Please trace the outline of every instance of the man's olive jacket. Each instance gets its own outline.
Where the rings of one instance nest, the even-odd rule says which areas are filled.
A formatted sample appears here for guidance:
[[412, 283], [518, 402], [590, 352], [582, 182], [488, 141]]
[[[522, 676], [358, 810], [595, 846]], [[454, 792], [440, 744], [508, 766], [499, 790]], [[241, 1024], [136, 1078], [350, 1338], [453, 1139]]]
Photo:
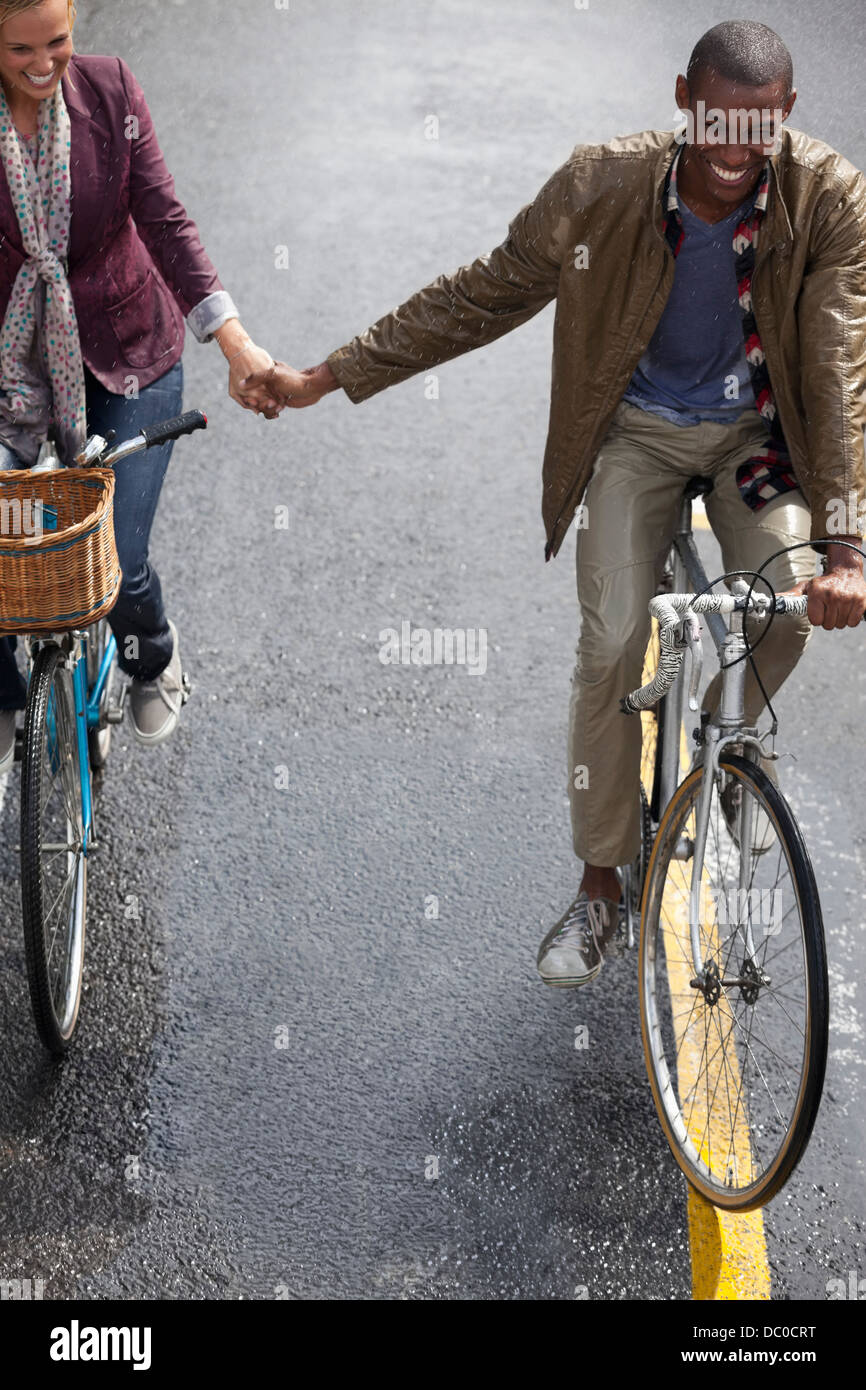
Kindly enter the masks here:
[[[542, 514], [547, 535], [546, 559], [556, 554], [584, 493], [602, 437], [660, 318], [673, 284], [675, 261], [664, 235], [663, 183], [678, 144], [672, 131], [645, 131], [600, 145], [581, 145], [516, 216], [502, 245], [449, 275], [443, 275], [326, 359], [351, 401], [360, 402], [391, 385], [501, 337], [556, 299], [549, 426], [543, 465]], [[797, 479], [812, 511], [812, 542], [836, 522], [865, 505], [864, 427], [866, 423], [866, 180], [852, 164], [823, 142], [784, 128], [779, 152], [773, 156], [767, 209], [760, 226], [752, 286], [755, 315], [777, 408]]]

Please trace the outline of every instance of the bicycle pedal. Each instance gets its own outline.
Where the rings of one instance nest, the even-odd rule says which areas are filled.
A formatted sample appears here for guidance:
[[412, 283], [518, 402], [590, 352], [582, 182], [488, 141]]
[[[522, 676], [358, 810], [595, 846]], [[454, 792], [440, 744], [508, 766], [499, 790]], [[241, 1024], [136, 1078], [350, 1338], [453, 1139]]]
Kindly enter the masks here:
[[605, 958], [610, 959], [620, 959], [627, 955], [631, 948], [628, 939], [628, 929], [623, 921], [605, 944]]
[[130, 683], [128, 679], [124, 678], [119, 681], [116, 699], [109, 703], [105, 711], [105, 723], [109, 725], [119, 724], [123, 723], [126, 699]]

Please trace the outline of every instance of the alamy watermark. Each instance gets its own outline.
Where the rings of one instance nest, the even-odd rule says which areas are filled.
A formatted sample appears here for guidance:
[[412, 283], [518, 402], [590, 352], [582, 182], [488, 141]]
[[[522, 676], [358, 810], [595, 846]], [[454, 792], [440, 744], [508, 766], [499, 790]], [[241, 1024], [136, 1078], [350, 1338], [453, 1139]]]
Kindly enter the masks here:
[[851, 536], [862, 536], [866, 530], [866, 497], [860, 497], [856, 491], [851, 490], [843, 497], [829, 498], [826, 503], [827, 518], [826, 531], [828, 535]]
[[24, 1301], [43, 1300], [45, 1284], [43, 1279], [17, 1278], [13, 1279], [0, 1279], [0, 1301]]
[[[785, 915], [783, 890], [777, 886], [771, 889], [762, 888], [718, 887], [701, 882], [698, 907], [700, 921], [710, 926], [733, 927], [748, 924], [762, 928], [762, 937], [773, 937], [781, 932]], [[667, 909], [667, 917], [683, 931], [689, 928], [690, 898], [686, 893]]]
[[392, 627], [379, 632], [379, 660], [384, 665], [465, 665], [470, 675], [485, 674], [487, 666], [487, 629], [413, 628], [408, 620], [403, 620], [399, 633]]
[[676, 118], [679, 128], [673, 132], [677, 143], [708, 145], [758, 145], [777, 153], [781, 146], [781, 129], [784, 119], [782, 108], [733, 108], [727, 111], [713, 107], [707, 108], [705, 102], [701, 99], [696, 102], [696, 111], [680, 108]]
[[[56, 522], [56, 514], [53, 509], [46, 509], [42, 499], [0, 497], [0, 535], [17, 537], [24, 535], [41, 537], [45, 529], [55, 529], [50, 524], [52, 518]], [[46, 510], [48, 514], [46, 527]]]

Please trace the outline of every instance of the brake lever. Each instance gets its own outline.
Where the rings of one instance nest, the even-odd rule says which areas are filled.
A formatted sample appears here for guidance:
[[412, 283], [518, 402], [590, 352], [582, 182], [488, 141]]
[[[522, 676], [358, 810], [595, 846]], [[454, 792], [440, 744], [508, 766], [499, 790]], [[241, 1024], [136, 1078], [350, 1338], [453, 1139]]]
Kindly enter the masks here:
[[688, 610], [683, 619], [682, 625], [683, 633], [682, 644], [688, 646], [691, 654], [691, 670], [688, 695], [689, 710], [698, 711], [698, 693], [701, 681], [703, 658], [703, 649], [701, 637], [701, 625], [697, 616], [692, 610]]

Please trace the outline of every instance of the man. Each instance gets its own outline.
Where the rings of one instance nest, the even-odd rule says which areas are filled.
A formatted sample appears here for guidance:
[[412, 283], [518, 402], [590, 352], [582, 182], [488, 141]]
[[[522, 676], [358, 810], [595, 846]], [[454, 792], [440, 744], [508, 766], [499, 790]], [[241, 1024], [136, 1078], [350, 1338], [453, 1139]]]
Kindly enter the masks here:
[[[821, 142], [782, 127], [796, 101], [791, 56], [779, 36], [762, 24], [740, 21], [717, 24], [700, 39], [674, 92], [687, 121], [685, 136], [652, 130], [597, 146], [580, 146], [512, 222], [506, 240], [488, 255], [432, 283], [317, 366], [300, 373], [282, 364], [246, 379], [284, 406], [305, 408], [339, 386], [355, 402], [503, 335], [556, 299], [550, 422], [543, 472], [546, 559], [555, 556], [579, 505], [576, 576], [582, 623], [570, 703], [569, 782], [574, 849], [585, 864], [577, 898], [540, 945], [538, 971], [551, 986], [576, 986], [596, 978], [618, 919], [619, 866], [633, 860], [639, 845], [640, 724], [621, 716], [618, 697], [639, 685], [650, 625], [647, 609], [674, 531], [685, 481], [698, 472], [713, 480], [706, 513], [722, 548], [725, 569], [755, 569], [780, 548], [833, 535], [833, 542], [784, 554], [764, 571], [776, 590], [808, 593], [808, 619], [774, 624], [761, 644], [760, 673], [771, 698], [798, 661], [814, 624], [829, 629], [856, 625], [866, 609], [862, 557], [843, 543], [860, 545], [860, 510], [866, 499], [863, 429], [866, 424], [866, 181], [850, 163]], [[747, 720], [755, 724], [764, 703], [749, 667], [745, 701]], [[721, 691], [717, 676], [704, 699], [712, 716]], [[816, 577], [814, 549], [825, 552], [825, 574]]]

